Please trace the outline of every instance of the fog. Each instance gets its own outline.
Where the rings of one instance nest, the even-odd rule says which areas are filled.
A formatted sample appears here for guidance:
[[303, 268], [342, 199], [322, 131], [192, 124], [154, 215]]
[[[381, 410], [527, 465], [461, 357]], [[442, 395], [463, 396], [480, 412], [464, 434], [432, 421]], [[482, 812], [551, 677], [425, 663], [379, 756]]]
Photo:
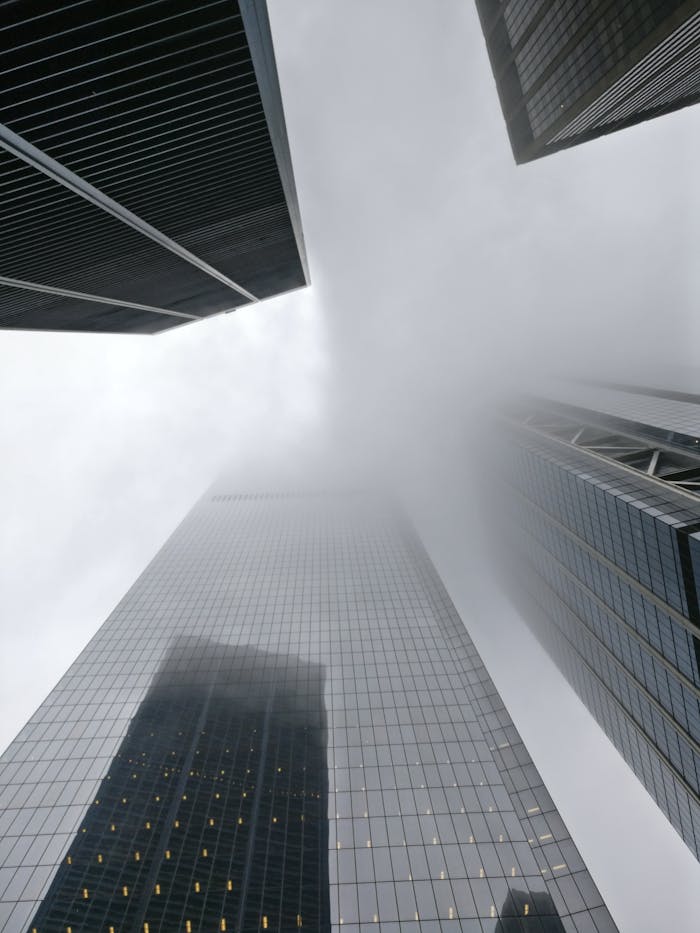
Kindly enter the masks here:
[[489, 414], [494, 398], [532, 386], [545, 371], [651, 384], [682, 372], [686, 387], [698, 362], [696, 312], [700, 272], [694, 256], [699, 240], [697, 111], [691, 108], [519, 168], [513, 163], [473, 2], [466, 0], [269, 1], [312, 280], [311, 288], [154, 337], [4, 333], [0, 336], [3, 534], [0, 543], [4, 651], [0, 661], [1, 745], [7, 744], [199, 495], [224, 469], [239, 490], [315, 478], [321, 484], [384, 485], [401, 494], [622, 933], [690, 933], [696, 929], [697, 863], [485, 573], [482, 520], [488, 506], [473, 467], [490, 455]]

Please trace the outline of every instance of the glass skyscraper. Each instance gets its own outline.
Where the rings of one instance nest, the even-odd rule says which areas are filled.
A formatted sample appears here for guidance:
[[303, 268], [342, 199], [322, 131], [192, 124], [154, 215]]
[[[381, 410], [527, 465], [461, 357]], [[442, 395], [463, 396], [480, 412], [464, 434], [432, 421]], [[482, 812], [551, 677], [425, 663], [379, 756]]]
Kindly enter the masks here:
[[502, 466], [500, 500], [507, 503], [501, 537], [514, 545], [507, 573], [518, 605], [575, 689], [692, 851], [700, 856], [700, 620], [698, 586], [700, 582], [700, 397], [672, 391], [633, 387], [558, 384], [512, 407], [498, 457]]
[[476, 0], [501, 104], [516, 162], [524, 162], [697, 102], [700, 98], [700, 2], [694, 0], [559, 0]]
[[196, 933], [301, 930], [399, 933], [613, 933], [615, 926], [437, 574], [417, 538], [395, 507], [372, 495], [235, 494], [221, 483], [200, 500], [0, 759], [0, 929], [9, 933]]
[[307, 285], [309, 275], [273, 46], [265, 0], [120, 0], [115, 5], [98, 0], [51, 4], [20, 0], [3, 5], [0, 53], [3, 62], [0, 107], [0, 328], [153, 334]]

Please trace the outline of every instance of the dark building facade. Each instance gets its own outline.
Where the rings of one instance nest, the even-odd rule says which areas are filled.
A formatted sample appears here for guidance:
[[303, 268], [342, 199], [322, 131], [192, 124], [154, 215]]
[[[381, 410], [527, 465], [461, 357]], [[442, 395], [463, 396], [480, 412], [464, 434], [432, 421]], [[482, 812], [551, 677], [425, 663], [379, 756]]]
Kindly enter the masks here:
[[562, 0], [477, 0], [477, 5], [514, 157], [520, 164], [691, 104], [700, 100], [700, 2], [694, 0]]
[[0, 929], [9, 933], [154, 933], [275, 930], [502, 933], [611, 933], [615, 926], [434, 569], [416, 537], [392, 507], [367, 495], [235, 495], [220, 485], [197, 504], [0, 760]]
[[22, 1], [4, 7], [0, 44], [3, 78], [0, 98], [0, 328], [154, 333], [300, 287], [308, 282], [305, 250], [265, 0], [156, 0], [108, 5], [100, 0], [61, 5]]
[[661, 390], [560, 384], [543, 396], [522, 401], [509, 413], [500, 454], [503, 501], [507, 503], [501, 537], [513, 544], [513, 559], [507, 566], [515, 601], [585, 703], [692, 851], [700, 856], [700, 620], [698, 588], [700, 581], [700, 397]]

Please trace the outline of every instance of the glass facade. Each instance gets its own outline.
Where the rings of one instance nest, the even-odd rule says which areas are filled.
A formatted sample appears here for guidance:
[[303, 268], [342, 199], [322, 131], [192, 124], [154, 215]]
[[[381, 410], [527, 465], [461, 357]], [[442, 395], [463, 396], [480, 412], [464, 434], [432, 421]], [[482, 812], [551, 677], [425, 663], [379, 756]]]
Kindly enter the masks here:
[[540, 639], [691, 850], [700, 856], [700, 615], [697, 608], [700, 559], [700, 458], [696, 446], [700, 437], [700, 403], [647, 392], [625, 392], [603, 387], [567, 386], [558, 391], [567, 404], [541, 399], [524, 402], [509, 424], [501, 452], [507, 504], [508, 540], [513, 544], [510, 577], [518, 602]]
[[700, 100], [700, 73], [697, 63], [700, 40], [700, 4], [695, 0], [568, 0], [545, 3], [528, 0], [476, 0], [516, 161], [526, 161]]
[[613, 933], [616, 928], [422, 545], [394, 507], [369, 495], [235, 495], [221, 486], [202, 498], [0, 759], [0, 929], [9, 933], [151, 933], [277, 930], [502, 933]]

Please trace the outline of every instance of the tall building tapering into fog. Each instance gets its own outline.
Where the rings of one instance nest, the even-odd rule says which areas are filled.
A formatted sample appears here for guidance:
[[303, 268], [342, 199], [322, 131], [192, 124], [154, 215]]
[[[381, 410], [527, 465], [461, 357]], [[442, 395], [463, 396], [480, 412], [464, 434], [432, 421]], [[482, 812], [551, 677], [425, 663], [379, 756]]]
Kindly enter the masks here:
[[523, 163], [699, 101], [700, 97], [700, 0], [555, 0], [476, 0], [501, 104], [516, 162]]
[[500, 460], [503, 470], [499, 498], [509, 506], [504, 515], [508, 540], [516, 553], [506, 567], [516, 603], [585, 703], [692, 851], [700, 856], [700, 397], [657, 389], [558, 384], [514, 407], [506, 426]]
[[3, 61], [0, 112], [0, 328], [152, 334], [300, 287], [308, 283], [306, 255], [265, 0], [124, 0], [112, 5], [101, 0], [48, 4], [19, 0], [3, 5], [0, 56]]
[[366, 495], [237, 495], [220, 485], [199, 501], [0, 760], [0, 929], [8, 933], [190, 933], [309, 930], [494, 933], [612, 933], [616, 928], [429, 559], [403, 518], [383, 500]]

